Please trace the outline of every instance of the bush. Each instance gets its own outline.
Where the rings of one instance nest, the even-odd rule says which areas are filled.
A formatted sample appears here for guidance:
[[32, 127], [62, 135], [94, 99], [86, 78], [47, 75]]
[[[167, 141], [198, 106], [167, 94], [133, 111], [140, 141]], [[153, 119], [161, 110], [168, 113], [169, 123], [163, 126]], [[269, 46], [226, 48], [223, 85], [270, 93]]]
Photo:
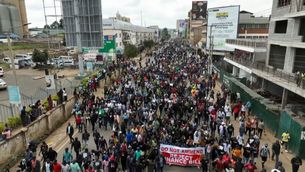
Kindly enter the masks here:
[[20, 117], [18, 116], [14, 116], [16, 117], [9, 117], [8, 120], [7, 124], [10, 126], [8, 127], [15, 128], [19, 126], [21, 126], [22, 122]]
[[4, 123], [0, 122], [0, 132], [2, 132], [3, 131], [5, 126], [4, 127]]
[[88, 77], [84, 78], [81, 82], [82, 87], [86, 87], [87, 86], [90, 79], [91, 78]]

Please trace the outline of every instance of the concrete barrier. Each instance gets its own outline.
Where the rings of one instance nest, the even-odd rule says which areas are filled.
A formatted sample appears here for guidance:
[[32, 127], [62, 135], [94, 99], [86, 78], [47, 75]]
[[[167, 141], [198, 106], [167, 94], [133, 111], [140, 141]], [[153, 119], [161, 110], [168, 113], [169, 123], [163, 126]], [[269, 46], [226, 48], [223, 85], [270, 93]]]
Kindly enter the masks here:
[[28, 143], [32, 140], [39, 140], [45, 136], [49, 134], [55, 130], [68, 119], [69, 119], [71, 115], [71, 111], [75, 100], [73, 96], [64, 104], [58, 106], [53, 109], [45, 114], [41, 116], [29, 125], [21, 130], [10, 138], [4, 141], [0, 142], [0, 169], [4, 169], [10, 162], [15, 161], [17, 156], [25, 152]]

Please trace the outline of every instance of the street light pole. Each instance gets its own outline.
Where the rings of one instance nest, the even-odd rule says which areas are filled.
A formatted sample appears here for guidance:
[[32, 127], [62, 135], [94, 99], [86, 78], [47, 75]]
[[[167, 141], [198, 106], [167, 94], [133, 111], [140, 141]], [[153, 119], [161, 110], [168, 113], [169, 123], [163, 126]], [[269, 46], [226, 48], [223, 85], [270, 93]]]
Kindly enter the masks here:
[[15, 63], [15, 59], [14, 54], [12, 48], [10, 36], [11, 35], [7, 34], [7, 41], [10, 54], [10, 58], [13, 72], [14, 78], [14, 83], [16, 87], [18, 84], [17, 78], [16, 75]]
[[213, 49], [213, 45], [214, 47], [213, 43], [212, 30], [215, 25], [210, 25], [210, 33], [209, 38], [210, 40], [209, 45], [210, 43], [209, 47], [209, 51], [208, 64], [208, 74], [212, 74], [212, 65]]

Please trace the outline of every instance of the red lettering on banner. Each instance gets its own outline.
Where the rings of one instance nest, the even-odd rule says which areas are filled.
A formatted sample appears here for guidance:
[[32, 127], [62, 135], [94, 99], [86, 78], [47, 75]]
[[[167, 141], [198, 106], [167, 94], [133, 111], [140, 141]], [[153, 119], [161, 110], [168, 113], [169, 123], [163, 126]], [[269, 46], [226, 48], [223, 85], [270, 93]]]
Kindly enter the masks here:
[[203, 156], [204, 152], [204, 148], [199, 147], [197, 148], [182, 148], [174, 146], [166, 145], [162, 145], [161, 143], [160, 150], [161, 152], [164, 157], [165, 157], [166, 161], [167, 164], [183, 166], [200, 166], [201, 162], [201, 157]]

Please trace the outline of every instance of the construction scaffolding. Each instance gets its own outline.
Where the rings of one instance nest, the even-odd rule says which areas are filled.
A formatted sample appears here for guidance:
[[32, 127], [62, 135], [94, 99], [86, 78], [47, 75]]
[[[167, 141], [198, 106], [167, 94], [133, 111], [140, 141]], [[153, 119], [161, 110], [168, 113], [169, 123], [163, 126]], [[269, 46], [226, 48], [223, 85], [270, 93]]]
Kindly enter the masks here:
[[[45, 19], [45, 26], [44, 30], [47, 35], [48, 43], [48, 48], [51, 49], [60, 49], [62, 44], [63, 38], [56, 38], [56, 35], [58, 35], [60, 32], [59, 24], [61, 19], [62, 19], [62, 13], [61, 0], [42, 0], [43, 4], [44, 13]], [[56, 22], [57, 24], [55, 29], [53, 28], [46, 28], [46, 26], [50, 26], [53, 22]], [[53, 33], [53, 34], [51, 34], [51, 30]], [[55, 36], [53, 35], [54, 34], [55, 34]]]

